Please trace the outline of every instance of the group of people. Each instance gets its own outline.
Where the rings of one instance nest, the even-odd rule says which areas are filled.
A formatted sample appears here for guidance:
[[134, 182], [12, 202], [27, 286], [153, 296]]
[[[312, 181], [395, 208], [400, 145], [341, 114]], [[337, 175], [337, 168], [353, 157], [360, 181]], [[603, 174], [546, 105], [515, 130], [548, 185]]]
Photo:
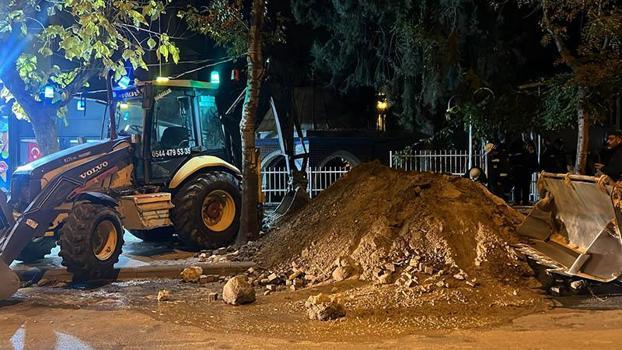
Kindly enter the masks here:
[[[486, 185], [491, 192], [507, 201], [511, 200], [518, 205], [530, 205], [530, 189], [532, 181], [532, 177], [535, 172], [544, 171], [552, 173], [566, 173], [572, 170], [569, 154], [565, 151], [563, 139], [559, 138], [554, 140], [550, 139], [544, 139], [542, 151], [538, 160], [535, 143], [530, 140], [517, 139], [509, 145], [503, 142], [490, 143], [486, 145], [488, 177], [480, 167], [473, 167], [464, 176]], [[606, 175], [615, 181], [622, 180], [622, 130], [614, 130], [609, 132], [603, 149], [590, 159], [588, 174], [597, 176]]]
[[530, 202], [529, 196], [532, 179], [532, 174], [540, 169], [535, 144], [530, 140], [525, 142], [521, 139], [517, 139], [508, 146], [504, 143], [488, 144], [486, 149], [487, 153], [488, 180], [487, 184], [491, 192], [508, 201], [513, 194], [513, 202], [520, 205], [528, 205]]
[[508, 145], [504, 142], [490, 143], [486, 145], [488, 177], [481, 168], [471, 168], [466, 177], [486, 185], [490, 191], [505, 200], [511, 200], [518, 205], [531, 205], [529, 198], [533, 174], [541, 170], [558, 173], [566, 172], [566, 156], [561, 138], [554, 141], [549, 139], [545, 140], [540, 163], [538, 159], [535, 143], [531, 140], [517, 139]]

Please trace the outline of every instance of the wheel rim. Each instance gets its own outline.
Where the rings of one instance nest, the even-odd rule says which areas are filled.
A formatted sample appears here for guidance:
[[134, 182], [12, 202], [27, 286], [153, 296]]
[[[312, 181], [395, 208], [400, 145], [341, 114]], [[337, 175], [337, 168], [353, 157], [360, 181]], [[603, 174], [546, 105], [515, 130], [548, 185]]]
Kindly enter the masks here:
[[221, 232], [230, 227], [234, 220], [236, 211], [236, 207], [235, 202], [230, 194], [222, 190], [214, 190], [207, 195], [204, 200], [201, 211], [203, 222], [208, 229], [215, 232]]
[[117, 229], [114, 223], [108, 220], [103, 220], [96, 226], [92, 241], [93, 252], [97, 259], [101, 261], [105, 261], [112, 257], [117, 248], [118, 238], [118, 234]]

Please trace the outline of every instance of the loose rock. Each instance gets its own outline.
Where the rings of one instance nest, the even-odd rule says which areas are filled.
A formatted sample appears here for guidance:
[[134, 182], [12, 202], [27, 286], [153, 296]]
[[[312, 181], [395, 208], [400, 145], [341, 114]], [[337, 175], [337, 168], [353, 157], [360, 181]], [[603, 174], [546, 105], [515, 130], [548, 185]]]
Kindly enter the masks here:
[[309, 319], [314, 320], [325, 321], [345, 317], [346, 313], [344, 306], [334, 298], [321, 293], [317, 295], [309, 297], [305, 304], [305, 305]]
[[238, 305], [251, 303], [255, 301], [256, 297], [254, 288], [249, 284], [246, 277], [240, 275], [229, 279], [223, 288], [223, 301], [228, 304], [234, 305]]
[[198, 282], [202, 274], [203, 270], [200, 266], [192, 266], [186, 268], [182, 271], [180, 275], [183, 281], [186, 282]]
[[158, 302], [169, 301], [171, 300], [172, 296], [171, 292], [169, 290], [163, 289], [158, 292], [157, 299]]
[[342, 281], [352, 276], [353, 270], [353, 268], [349, 266], [339, 266], [333, 271], [332, 276], [335, 281]]

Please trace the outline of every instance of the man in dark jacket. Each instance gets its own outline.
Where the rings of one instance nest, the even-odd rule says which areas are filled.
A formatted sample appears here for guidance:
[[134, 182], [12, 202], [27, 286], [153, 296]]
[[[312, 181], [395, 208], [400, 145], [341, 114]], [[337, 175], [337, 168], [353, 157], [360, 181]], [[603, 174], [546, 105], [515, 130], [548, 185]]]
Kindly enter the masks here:
[[597, 170], [596, 175], [599, 176], [605, 174], [615, 181], [621, 180], [622, 174], [622, 130], [615, 130], [608, 133], [606, 149], [610, 152], [607, 152], [607, 159], [603, 159], [603, 163], [595, 163], [594, 166]]

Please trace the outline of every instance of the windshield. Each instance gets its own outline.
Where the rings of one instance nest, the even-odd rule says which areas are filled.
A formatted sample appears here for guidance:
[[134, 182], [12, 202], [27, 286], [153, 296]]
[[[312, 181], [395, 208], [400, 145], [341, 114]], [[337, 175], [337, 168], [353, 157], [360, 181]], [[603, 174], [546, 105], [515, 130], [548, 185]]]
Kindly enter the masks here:
[[132, 99], [125, 101], [117, 102], [115, 116], [117, 123], [118, 134], [122, 136], [128, 136], [134, 134], [142, 134], [144, 119], [144, 110], [142, 106], [142, 99]]

